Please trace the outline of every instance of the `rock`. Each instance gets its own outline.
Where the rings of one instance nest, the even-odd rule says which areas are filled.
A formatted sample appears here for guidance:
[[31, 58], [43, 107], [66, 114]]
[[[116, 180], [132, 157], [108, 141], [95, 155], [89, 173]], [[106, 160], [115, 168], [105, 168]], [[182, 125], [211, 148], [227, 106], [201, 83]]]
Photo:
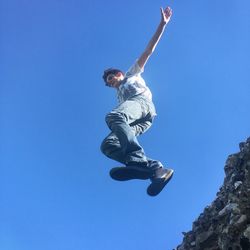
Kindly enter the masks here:
[[192, 247], [196, 246], [196, 242], [194, 241], [190, 243], [191, 248]]
[[237, 189], [242, 183], [242, 181], [236, 181], [234, 184], [235, 189]]
[[248, 226], [244, 232], [244, 234], [243, 232], [244, 237], [248, 238], [250, 241], [250, 225], [248, 225]]
[[223, 184], [219, 189], [213, 202], [204, 208], [204, 210], [194, 222], [191, 231], [183, 233], [184, 236], [183, 241], [175, 250], [250, 250], [250, 136], [246, 142], [240, 142], [240, 152], [229, 156], [224, 167], [225, 172], [225, 176]]
[[246, 224], [247, 220], [247, 216], [245, 215], [241, 215], [240, 217], [234, 224], [235, 227], [240, 227], [245, 224]]
[[218, 215], [220, 216], [224, 216], [224, 215], [229, 213], [232, 212], [236, 213], [240, 213], [240, 210], [238, 208], [238, 204], [234, 203], [230, 203], [228, 204], [220, 211], [219, 211]]

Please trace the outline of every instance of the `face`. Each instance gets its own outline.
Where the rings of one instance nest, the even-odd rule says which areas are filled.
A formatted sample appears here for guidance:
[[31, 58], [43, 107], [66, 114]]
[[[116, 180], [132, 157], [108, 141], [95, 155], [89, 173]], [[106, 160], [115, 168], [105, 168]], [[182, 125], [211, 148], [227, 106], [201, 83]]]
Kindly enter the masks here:
[[109, 74], [107, 78], [107, 85], [111, 87], [118, 88], [120, 84], [120, 83], [124, 78], [123, 74], [120, 72], [119, 72], [115, 74]]

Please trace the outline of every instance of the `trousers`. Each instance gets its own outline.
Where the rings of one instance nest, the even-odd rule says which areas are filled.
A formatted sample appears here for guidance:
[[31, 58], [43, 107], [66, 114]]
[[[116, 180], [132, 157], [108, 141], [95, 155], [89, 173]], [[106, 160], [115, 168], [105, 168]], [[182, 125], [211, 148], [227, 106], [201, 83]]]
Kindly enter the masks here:
[[147, 157], [142, 146], [139, 143], [137, 137], [147, 131], [151, 127], [153, 120], [156, 115], [155, 107], [152, 101], [141, 95], [133, 97], [120, 104], [114, 109], [106, 115], [105, 120], [111, 132], [103, 141], [100, 148], [103, 153], [108, 157], [121, 163], [126, 165], [130, 165], [139, 164], [147, 166], [150, 161], [155, 161]]

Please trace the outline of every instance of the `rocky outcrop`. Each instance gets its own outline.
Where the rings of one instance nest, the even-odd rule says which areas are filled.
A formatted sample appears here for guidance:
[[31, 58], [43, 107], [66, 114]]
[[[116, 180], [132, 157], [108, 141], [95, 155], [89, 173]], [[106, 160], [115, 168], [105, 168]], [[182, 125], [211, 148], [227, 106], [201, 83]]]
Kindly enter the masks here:
[[197, 220], [193, 222], [192, 230], [184, 234], [184, 238], [182, 244], [177, 247], [176, 250], [250, 250], [250, 138], [245, 142], [240, 143], [240, 152], [229, 156], [227, 160], [224, 168], [226, 176], [225, 177], [224, 182], [211, 205], [207, 206], [200, 215]]

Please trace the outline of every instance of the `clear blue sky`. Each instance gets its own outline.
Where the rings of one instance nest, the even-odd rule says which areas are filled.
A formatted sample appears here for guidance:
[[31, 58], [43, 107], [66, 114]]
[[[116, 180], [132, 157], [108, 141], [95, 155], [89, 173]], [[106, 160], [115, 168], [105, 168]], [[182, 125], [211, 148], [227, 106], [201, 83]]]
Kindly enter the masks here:
[[[1, 0], [0, 5], [0, 202], [0, 250], [171, 250], [183, 240], [181, 232], [190, 230], [193, 222], [206, 206], [212, 202], [224, 179], [224, 166], [227, 156], [238, 151], [238, 143], [250, 136], [250, 60], [250, 0], [158, 1], [36, 0]], [[104, 121], [105, 114], [116, 105], [115, 91], [105, 87], [101, 77], [103, 69], [112, 66], [126, 70], [144, 50], [160, 19], [160, 6], [170, 5], [173, 10], [173, 16], [159, 45], [145, 68], [144, 78], [152, 90], [158, 114], [153, 127], [139, 139], [149, 156], [158, 159], [175, 170], [174, 178], [159, 196], [153, 198], [146, 195], [146, 188], [149, 183], [144, 181], [116, 182], [110, 179], [108, 173], [111, 168], [120, 165], [104, 157], [99, 150], [100, 143], [109, 131]]]

